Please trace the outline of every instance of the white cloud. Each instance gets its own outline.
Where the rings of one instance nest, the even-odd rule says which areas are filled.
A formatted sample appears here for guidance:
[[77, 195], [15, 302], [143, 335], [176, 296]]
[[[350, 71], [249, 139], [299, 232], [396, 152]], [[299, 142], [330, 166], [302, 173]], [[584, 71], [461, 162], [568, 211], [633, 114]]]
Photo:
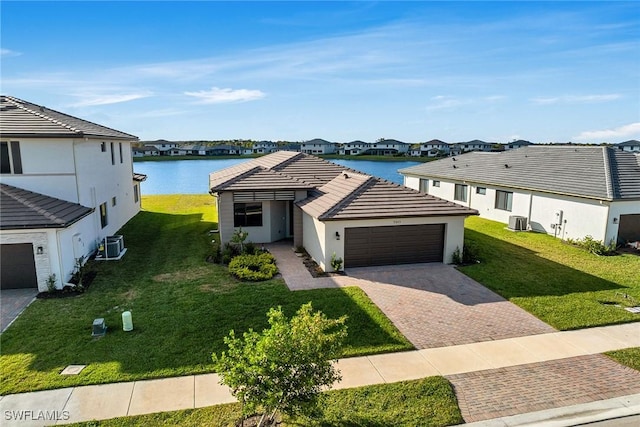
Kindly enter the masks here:
[[8, 57], [19, 56], [22, 54], [19, 52], [13, 51], [9, 49], [1, 48], [0, 49], [0, 56], [3, 57]]
[[619, 128], [601, 130], [585, 131], [574, 137], [575, 140], [582, 141], [607, 142], [611, 142], [611, 140], [623, 138], [636, 138], [640, 137], [640, 122], [636, 122], [630, 124], [618, 127]]
[[618, 94], [604, 94], [600, 95], [584, 95], [580, 96], [570, 95], [566, 95], [555, 97], [544, 97], [532, 98], [530, 101], [538, 105], [568, 104], [596, 103], [616, 100], [622, 98], [622, 95]]
[[237, 89], [212, 87], [212, 89], [208, 91], [184, 92], [184, 94], [198, 99], [198, 103], [205, 104], [210, 104], [236, 102], [244, 102], [256, 100], [263, 98], [267, 95], [260, 90], [242, 89]]
[[75, 95], [84, 98], [79, 101], [72, 104], [73, 107], [81, 107], [103, 105], [121, 103], [152, 96], [152, 92], [140, 92], [138, 93], [117, 94], [103, 95], [89, 95], [87, 94]]

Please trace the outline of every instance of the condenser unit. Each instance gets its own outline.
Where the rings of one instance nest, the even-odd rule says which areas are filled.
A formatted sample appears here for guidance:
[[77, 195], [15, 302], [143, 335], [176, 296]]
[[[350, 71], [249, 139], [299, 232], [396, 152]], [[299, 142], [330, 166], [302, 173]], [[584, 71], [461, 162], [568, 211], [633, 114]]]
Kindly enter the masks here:
[[509, 220], [508, 227], [510, 230], [517, 231], [525, 231], [527, 228], [527, 218], [522, 216], [509, 216]]

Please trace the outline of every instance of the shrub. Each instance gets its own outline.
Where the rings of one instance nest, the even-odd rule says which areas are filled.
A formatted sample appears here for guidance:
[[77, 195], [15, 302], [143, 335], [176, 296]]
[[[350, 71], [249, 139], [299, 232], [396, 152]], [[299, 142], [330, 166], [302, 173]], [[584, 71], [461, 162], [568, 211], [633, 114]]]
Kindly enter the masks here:
[[342, 267], [343, 261], [342, 257], [337, 257], [335, 252], [334, 252], [331, 257], [331, 261], [330, 262], [332, 267], [334, 271], [340, 271]]
[[470, 242], [466, 242], [465, 241], [462, 254], [458, 246], [452, 255], [452, 260], [453, 264], [460, 265], [464, 265], [475, 264], [479, 262], [478, 252], [476, 246]]
[[255, 255], [250, 255], [248, 254], [235, 256], [229, 263], [229, 272], [239, 279], [244, 280], [253, 281], [270, 280], [278, 271], [275, 263], [275, 259], [269, 252], [265, 252]]
[[46, 282], [47, 286], [47, 291], [50, 293], [54, 292], [56, 289], [56, 285], [57, 281], [56, 274], [52, 274], [50, 275], [49, 275]]
[[581, 248], [593, 254], [598, 255], [614, 255], [616, 252], [616, 243], [612, 240], [607, 246], [601, 241], [595, 240], [592, 236], [588, 235], [581, 239], [567, 239], [567, 242], [573, 245]]
[[314, 312], [311, 303], [303, 305], [291, 319], [287, 319], [280, 307], [268, 311], [268, 320], [270, 327], [260, 334], [250, 329], [240, 339], [232, 330], [224, 340], [229, 350], [212, 356], [214, 366], [221, 378], [221, 383], [230, 387], [233, 395], [241, 402], [243, 418], [259, 411], [262, 415], [257, 426], [271, 426], [277, 424], [276, 417], [278, 412], [290, 415], [310, 415], [316, 410], [322, 389], [328, 387], [342, 377], [331, 362], [336, 360], [343, 342], [347, 335], [344, 316], [338, 319], [330, 319], [318, 311]]
[[222, 249], [221, 259], [223, 264], [228, 265], [233, 258], [239, 255], [240, 255], [239, 247], [231, 244], [229, 243], [230, 242], [226, 243], [223, 250]]

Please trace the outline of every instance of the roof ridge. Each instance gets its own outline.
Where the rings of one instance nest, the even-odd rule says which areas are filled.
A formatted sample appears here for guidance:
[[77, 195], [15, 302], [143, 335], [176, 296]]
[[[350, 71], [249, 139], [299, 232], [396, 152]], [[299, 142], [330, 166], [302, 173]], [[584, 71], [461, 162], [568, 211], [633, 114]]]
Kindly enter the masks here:
[[[18, 189], [20, 188], [6, 184], [2, 184], [0, 191], [9, 197], [27, 207], [42, 215], [58, 224], [62, 224], [65, 222], [54, 214], [43, 208], [38, 207], [24, 198], [7, 190], [10, 189]], [[29, 193], [38, 194], [28, 190], [20, 189], [21, 190]], [[47, 196], [53, 199], [62, 200], [49, 196]]]
[[271, 170], [275, 170], [273, 171], [279, 172], [279, 168], [283, 168], [287, 165], [291, 163], [295, 160], [300, 158], [300, 157], [304, 156], [304, 153], [300, 152], [290, 152], [292, 153], [296, 153], [294, 154], [288, 158], [276, 164], [269, 168]]
[[[332, 216], [336, 212], [342, 209], [351, 201], [364, 192], [368, 188], [370, 187], [372, 182], [378, 181], [378, 178], [367, 174], [359, 173], [359, 174], [368, 178], [360, 184], [357, 188], [351, 191], [341, 198], [338, 202], [334, 203], [331, 207], [324, 212], [317, 216], [319, 220]], [[343, 175], [349, 176], [344, 171], [330, 182]]]
[[607, 196], [610, 200], [614, 198], [614, 192], [612, 170], [612, 166], [611, 162], [613, 161], [612, 156], [609, 155], [608, 147], [602, 147], [603, 159], [604, 163], [605, 181], [606, 188], [607, 192]]
[[224, 184], [220, 184], [216, 187], [220, 187], [220, 185], [225, 185], [223, 186], [231, 185], [239, 180], [239, 179], [244, 178], [249, 175], [254, 173], [258, 170], [270, 170], [260, 165], [256, 165], [232, 177], [228, 180], [223, 183]]
[[[51, 117], [27, 107], [21, 103], [29, 103], [26, 101], [22, 100], [10, 96], [6, 96], [7, 100], [17, 107], [29, 113], [34, 114], [49, 121], [53, 123], [61, 126], [74, 132], [79, 132], [78, 129], [70, 125], [61, 122]], [[28, 104], [34, 105], [43, 109], [48, 108], [37, 104], [30, 103]], [[54, 110], [50, 111], [58, 112]], [[65, 114], [61, 113], [57, 112], [60, 114]]]

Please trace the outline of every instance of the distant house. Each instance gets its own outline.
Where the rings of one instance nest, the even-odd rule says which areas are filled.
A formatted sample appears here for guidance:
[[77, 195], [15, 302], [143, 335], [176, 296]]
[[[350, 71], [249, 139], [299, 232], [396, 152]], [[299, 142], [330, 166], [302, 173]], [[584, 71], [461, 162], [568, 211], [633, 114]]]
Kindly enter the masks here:
[[408, 153], [411, 144], [405, 142], [399, 141], [392, 139], [382, 139], [370, 144], [369, 144], [367, 148], [363, 154], [374, 155], [388, 156], [393, 155], [404, 154]]
[[481, 217], [509, 224], [521, 217], [525, 228], [563, 238], [579, 239], [589, 235], [606, 243], [612, 241], [620, 243], [640, 240], [640, 155], [606, 147], [584, 146], [542, 146], [530, 145], [519, 149], [495, 153], [476, 152], [419, 165], [401, 170], [405, 186], [479, 210]]
[[517, 140], [504, 144], [504, 148], [505, 150], [514, 149], [520, 148], [528, 146], [533, 144], [529, 141], [523, 140]]
[[628, 152], [635, 152], [640, 153], [640, 141], [636, 140], [627, 140], [629, 141], [622, 142], [618, 144], [617, 145], [618, 149]]
[[278, 147], [277, 151], [286, 151], [297, 152], [301, 152], [301, 144], [295, 143], [288, 143], [290, 144], [283, 145]]
[[132, 153], [133, 157], [155, 156], [159, 156], [160, 155], [160, 151], [154, 146], [144, 146], [142, 147], [132, 147]]
[[70, 279], [77, 260], [93, 253], [102, 239], [115, 233], [140, 210], [140, 183], [146, 176], [133, 173], [131, 144], [138, 140], [135, 136], [81, 119], [10, 96], [0, 96], [0, 153], [2, 181], [0, 195], [0, 281], [2, 289], [13, 288], [37, 288], [41, 291], [47, 290], [47, 278], [55, 273], [58, 287]]
[[338, 154], [343, 155], [357, 155], [361, 154], [366, 151], [369, 147], [369, 143], [363, 141], [357, 140], [353, 141], [339, 145], [338, 150]]
[[254, 243], [266, 243], [291, 238], [293, 247], [302, 246], [324, 270], [331, 269], [330, 261], [333, 254], [344, 260], [344, 267], [427, 262], [451, 262], [454, 251], [463, 245], [464, 218], [469, 215], [476, 215], [477, 211], [432, 196], [428, 196], [402, 186], [352, 170], [307, 154], [282, 151], [245, 162], [210, 174], [210, 191], [216, 198], [221, 243], [229, 242], [238, 228], [249, 233], [247, 238]]
[[479, 140], [471, 140], [473, 141], [460, 142], [450, 145], [450, 151], [451, 155], [457, 155], [473, 151], [482, 151], [487, 152], [492, 151], [493, 143], [491, 143]]
[[449, 144], [438, 139], [434, 139], [420, 144], [417, 151], [419, 152], [418, 156], [429, 157], [435, 157], [448, 155], [449, 151]]
[[241, 147], [230, 145], [217, 145], [213, 146], [204, 148], [204, 155], [210, 156], [227, 155], [237, 155], [242, 154], [243, 148]]
[[336, 148], [337, 144], [321, 139], [316, 138], [308, 141], [302, 142], [300, 145], [300, 151], [307, 154], [319, 155], [324, 154], [332, 154], [336, 152]]
[[267, 154], [275, 152], [278, 150], [278, 145], [276, 142], [268, 141], [260, 141], [253, 144], [252, 150], [253, 154]]

